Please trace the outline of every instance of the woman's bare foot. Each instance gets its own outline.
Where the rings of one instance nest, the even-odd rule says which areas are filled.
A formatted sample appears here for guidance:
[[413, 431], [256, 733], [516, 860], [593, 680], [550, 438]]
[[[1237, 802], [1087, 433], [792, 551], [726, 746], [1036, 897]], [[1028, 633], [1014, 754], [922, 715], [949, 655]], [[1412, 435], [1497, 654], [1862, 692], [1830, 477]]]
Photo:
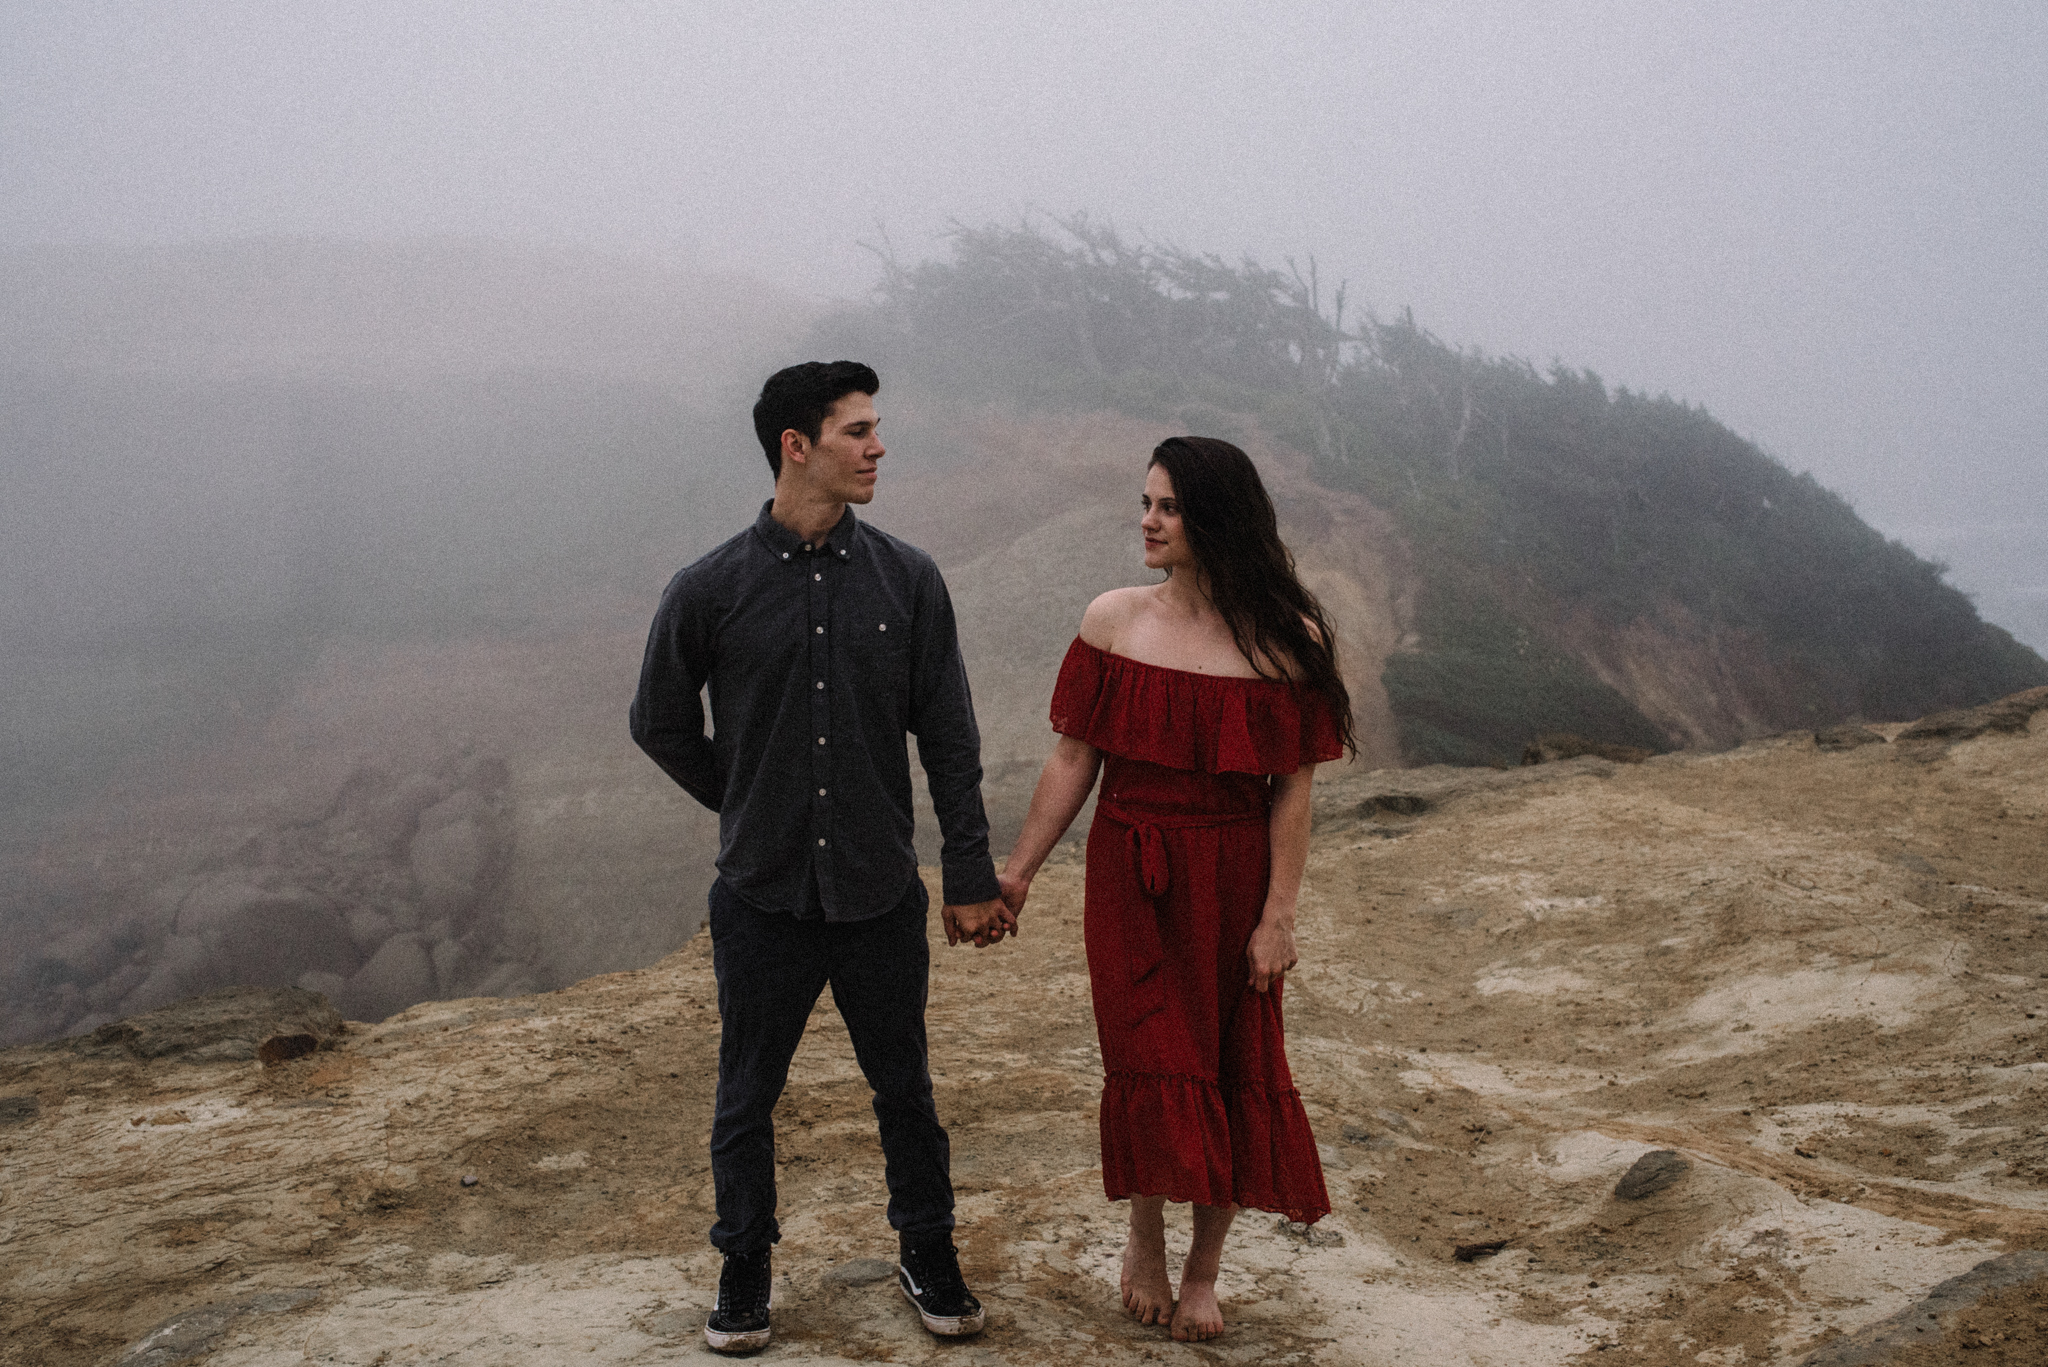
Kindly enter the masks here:
[[1167, 1275], [1163, 1223], [1163, 1200], [1159, 1198], [1135, 1198], [1132, 1206], [1130, 1231], [1124, 1255], [1120, 1280], [1123, 1303], [1128, 1314], [1140, 1324], [1167, 1324], [1173, 1313], [1173, 1290]]
[[1216, 1293], [1222, 1249], [1236, 1214], [1235, 1206], [1199, 1206], [1194, 1207], [1192, 1239], [1188, 1256], [1182, 1270], [1181, 1296], [1171, 1320], [1171, 1335], [1176, 1341], [1199, 1342], [1221, 1337], [1225, 1327]]
[[1213, 1281], [1199, 1282], [1184, 1277], [1179, 1301], [1171, 1318], [1171, 1337], [1177, 1341], [1190, 1342], [1207, 1341], [1221, 1336], [1225, 1328]]

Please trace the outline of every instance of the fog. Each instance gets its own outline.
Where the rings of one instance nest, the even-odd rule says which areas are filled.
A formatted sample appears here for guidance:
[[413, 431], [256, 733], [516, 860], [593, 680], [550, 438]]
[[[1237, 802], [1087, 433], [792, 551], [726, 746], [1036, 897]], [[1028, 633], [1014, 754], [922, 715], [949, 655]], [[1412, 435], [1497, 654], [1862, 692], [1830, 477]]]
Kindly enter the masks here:
[[[7, 381], [0, 557], [7, 915], [0, 955], [37, 968], [38, 1012], [9, 1020], [7, 1039], [73, 1029], [212, 979], [157, 975], [164, 954], [234, 959], [248, 917], [322, 916], [347, 868], [385, 882], [383, 922], [354, 929], [352, 964], [406, 942], [378, 1010], [420, 982], [441, 990], [523, 990], [656, 954], [677, 926], [650, 911], [565, 933], [538, 910], [589, 896], [583, 919], [695, 897], [695, 884], [632, 854], [625, 831], [703, 832], [618, 736], [613, 660], [673, 568], [741, 519], [766, 480], [744, 422], [749, 392], [827, 304], [871, 288], [880, 251], [910, 262], [942, 250], [947, 224], [1087, 212], [1136, 237], [1317, 267], [1383, 315], [1405, 309], [1452, 343], [1595, 369], [1611, 382], [1687, 398], [1852, 500], [1872, 523], [1947, 563], [1987, 616], [2042, 650], [2048, 641], [2048, 246], [2048, 12], [2033, 4], [1427, 5], [879, 5], [365, 4], [335, 8], [92, 3], [9, 7], [0, 59], [0, 369]], [[615, 878], [597, 892], [545, 873], [548, 852], [608, 838]], [[928, 457], [909, 414], [893, 426], [897, 467]], [[523, 711], [558, 719], [540, 735], [495, 734]], [[510, 666], [470, 640], [518, 641], [532, 663]], [[49, 926], [70, 919], [80, 943], [46, 954]]]

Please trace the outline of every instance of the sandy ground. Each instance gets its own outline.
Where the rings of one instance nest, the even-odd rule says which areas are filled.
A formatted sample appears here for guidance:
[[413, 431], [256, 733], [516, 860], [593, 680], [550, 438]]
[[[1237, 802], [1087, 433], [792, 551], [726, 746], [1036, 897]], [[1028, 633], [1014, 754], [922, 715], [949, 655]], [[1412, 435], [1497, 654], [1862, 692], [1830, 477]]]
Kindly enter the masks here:
[[[1114, 1285], [1123, 1208], [1102, 1201], [1094, 1131], [1099, 1074], [1079, 931], [1079, 865], [1070, 847], [1040, 878], [1021, 941], [984, 951], [935, 949], [931, 1027], [939, 1106], [953, 1133], [965, 1268], [991, 1308], [989, 1330], [971, 1345], [937, 1345], [871, 1264], [892, 1254], [868, 1094], [829, 1003], [818, 1011], [779, 1114], [784, 1216], [773, 1361], [1564, 1364], [1793, 1362], [1904, 1311], [1942, 1281], [2048, 1238], [2048, 712], [2026, 733], [1821, 753], [1804, 737], [1620, 767], [1589, 759], [1516, 771], [1353, 772], [1324, 784], [1302, 919], [1304, 962], [1287, 987], [1291, 1056], [1324, 1152], [1336, 1213], [1308, 1232], [1247, 1212], [1225, 1258], [1226, 1337], [1187, 1347], [1119, 1318]], [[705, 936], [655, 965], [534, 997], [430, 1003], [349, 1033], [335, 1049], [280, 1066], [107, 1063], [42, 1049], [1, 1055], [0, 1112], [0, 1363], [640, 1364], [705, 1356], [698, 1333], [715, 1282], [706, 1140], [718, 1028]], [[1890, 1362], [2039, 1362], [2042, 1279], [1926, 1320]], [[1611, 1191], [1639, 1155], [1668, 1147], [1691, 1163], [1674, 1186], [1633, 1203]], [[1455, 1246], [1498, 1239], [1500, 1254], [1459, 1263]]]

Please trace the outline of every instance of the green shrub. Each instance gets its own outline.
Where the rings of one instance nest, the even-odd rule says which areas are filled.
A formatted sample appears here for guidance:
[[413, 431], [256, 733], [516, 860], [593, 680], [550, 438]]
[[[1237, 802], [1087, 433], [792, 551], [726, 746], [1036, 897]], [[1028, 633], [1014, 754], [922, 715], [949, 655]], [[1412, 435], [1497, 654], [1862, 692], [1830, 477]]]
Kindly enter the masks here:
[[887, 267], [874, 302], [825, 320], [820, 348], [869, 356], [899, 383], [958, 398], [1063, 412], [1105, 407], [1158, 421], [1232, 412], [1310, 454], [1325, 486], [1359, 491], [1392, 513], [1416, 549], [1424, 584], [1417, 651], [1392, 658], [1384, 678], [1411, 758], [1503, 758], [1542, 729], [1573, 729], [1598, 740], [1654, 746], [1660, 738], [1636, 709], [1544, 638], [1545, 623], [1568, 609], [1616, 627], [1681, 608], [1708, 629], [1736, 629], [1763, 642], [1783, 688], [1774, 722], [1788, 727], [1854, 716], [1902, 718], [1981, 701], [2048, 680], [2048, 663], [1979, 617], [1936, 567], [1865, 525], [1843, 499], [1788, 469], [1693, 405], [1616, 389], [1594, 373], [1449, 347], [1412, 320], [1348, 319], [1342, 288], [1326, 301], [1315, 269], [1278, 271], [1165, 246], [1132, 244], [1080, 216], [1052, 226], [955, 228], [950, 259]]

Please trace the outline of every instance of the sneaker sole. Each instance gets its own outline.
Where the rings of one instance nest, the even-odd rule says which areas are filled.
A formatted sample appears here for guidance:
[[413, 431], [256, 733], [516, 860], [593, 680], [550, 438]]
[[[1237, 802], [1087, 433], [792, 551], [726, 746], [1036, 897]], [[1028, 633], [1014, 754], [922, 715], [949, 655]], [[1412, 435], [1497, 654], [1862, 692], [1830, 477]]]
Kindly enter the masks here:
[[707, 1324], [704, 1331], [706, 1345], [716, 1352], [735, 1354], [757, 1351], [768, 1346], [772, 1337], [772, 1328], [732, 1333], [724, 1333], [713, 1329]]
[[948, 1337], [968, 1336], [980, 1332], [985, 1326], [986, 1313], [985, 1308], [970, 1316], [950, 1317], [936, 1316], [926, 1312], [899, 1278], [897, 1283], [901, 1292], [917, 1311], [926, 1329], [937, 1336]]

